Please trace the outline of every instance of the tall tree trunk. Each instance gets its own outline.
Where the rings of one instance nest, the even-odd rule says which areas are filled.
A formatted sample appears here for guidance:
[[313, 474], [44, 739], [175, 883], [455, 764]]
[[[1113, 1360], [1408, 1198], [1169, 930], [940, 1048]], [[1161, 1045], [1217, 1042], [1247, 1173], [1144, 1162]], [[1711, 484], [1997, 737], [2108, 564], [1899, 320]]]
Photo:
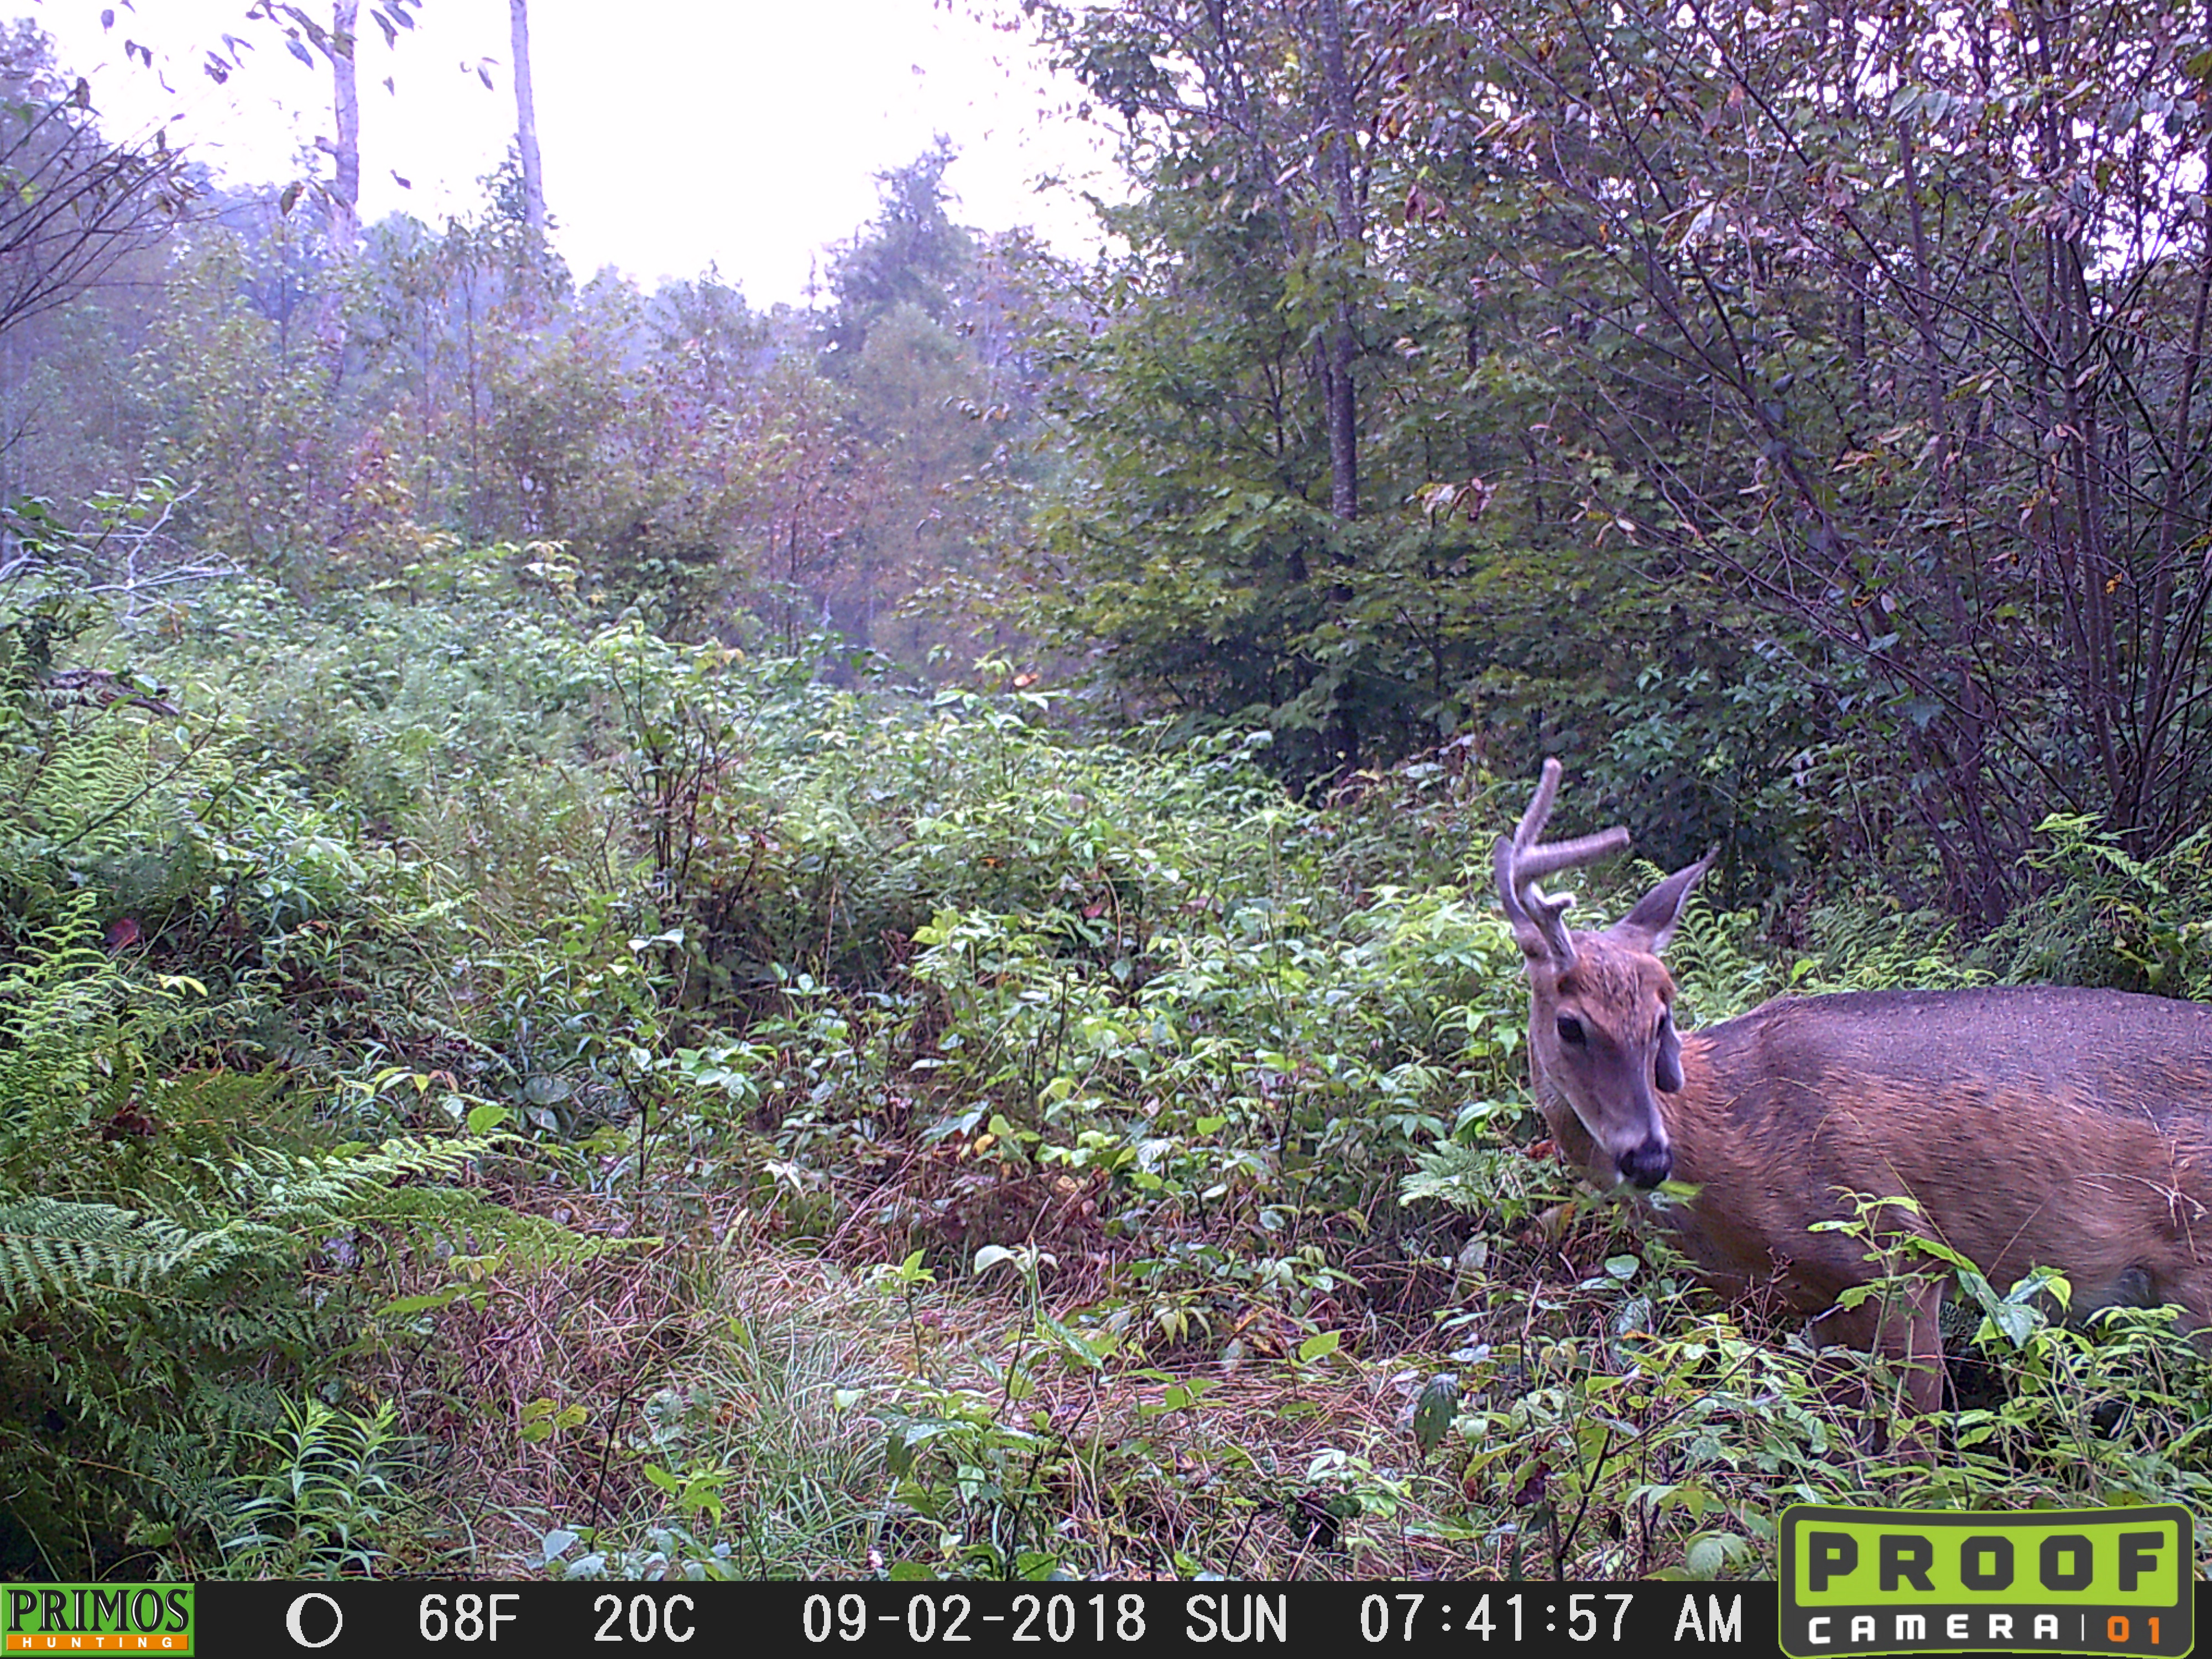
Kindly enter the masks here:
[[1346, 53], [1340, 0], [1316, 0], [1324, 114], [1321, 136], [1332, 198], [1334, 278], [1339, 290], [1334, 323], [1326, 343], [1323, 376], [1332, 472], [1331, 511], [1340, 520], [1356, 520], [1358, 510], [1357, 397], [1353, 370], [1357, 343], [1352, 286], [1364, 249], [1364, 225], [1354, 176], [1353, 153], [1357, 125]]
[[[1358, 348], [1353, 293], [1364, 257], [1364, 221], [1354, 173], [1357, 120], [1346, 52], [1340, 0], [1316, 0], [1315, 12], [1322, 78], [1322, 115], [1318, 134], [1328, 190], [1330, 228], [1328, 280], [1336, 291], [1334, 314], [1322, 349], [1322, 374], [1331, 466], [1331, 512], [1344, 522], [1358, 519], [1359, 507], [1357, 387], [1353, 368]], [[1361, 763], [1361, 738], [1356, 699], [1347, 688], [1339, 690], [1334, 703], [1332, 737], [1339, 768], [1347, 775]], [[1339, 583], [1332, 596], [1340, 605], [1351, 598], [1351, 588]]]
[[526, 221], [532, 228], [543, 233], [546, 220], [541, 160], [538, 137], [529, 46], [528, 0], [510, 0], [511, 29], [514, 88], [517, 108], [517, 146], [524, 189]]
[[359, 249], [360, 125], [356, 54], [359, 0], [334, 0], [332, 66], [336, 137], [334, 145], [335, 176], [330, 194], [327, 234], [329, 253], [335, 263], [349, 262]]
[[334, 177], [326, 196], [326, 246], [330, 270], [317, 308], [315, 331], [318, 343], [337, 364], [342, 365], [346, 333], [337, 274], [353, 261], [359, 250], [360, 118], [357, 90], [356, 33], [359, 0], [333, 0], [331, 57], [335, 139], [330, 147], [334, 161]]

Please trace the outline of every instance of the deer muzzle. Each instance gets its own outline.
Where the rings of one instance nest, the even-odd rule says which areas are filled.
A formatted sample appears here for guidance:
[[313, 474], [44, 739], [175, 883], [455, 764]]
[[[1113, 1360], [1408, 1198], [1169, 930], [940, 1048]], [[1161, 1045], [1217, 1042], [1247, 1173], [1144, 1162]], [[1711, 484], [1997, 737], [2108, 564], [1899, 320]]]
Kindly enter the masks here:
[[1655, 1135], [1620, 1153], [1615, 1161], [1620, 1177], [1642, 1189], [1654, 1188], [1668, 1179], [1673, 1169], [1673, 1156], [1670, 1146], [1662, 1139]]

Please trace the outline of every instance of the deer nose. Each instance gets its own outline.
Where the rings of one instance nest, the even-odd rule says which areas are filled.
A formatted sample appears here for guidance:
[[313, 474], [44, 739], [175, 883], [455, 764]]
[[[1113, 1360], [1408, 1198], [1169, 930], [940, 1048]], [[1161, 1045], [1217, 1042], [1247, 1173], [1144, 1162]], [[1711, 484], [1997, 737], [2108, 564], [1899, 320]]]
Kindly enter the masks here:
[[1654, 1188], [1669, 1177], [1673, 1161], [1671, 1149], [1665, 1142], [1654, 1137], [1620, 1154], [1616, 1162], [1620, 1176], [1640, 1188]]

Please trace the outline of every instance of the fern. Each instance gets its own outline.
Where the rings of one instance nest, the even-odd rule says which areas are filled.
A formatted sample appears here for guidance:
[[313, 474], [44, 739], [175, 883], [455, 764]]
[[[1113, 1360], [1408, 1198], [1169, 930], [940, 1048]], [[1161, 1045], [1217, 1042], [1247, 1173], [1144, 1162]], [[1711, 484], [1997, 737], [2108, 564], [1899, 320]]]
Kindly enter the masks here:
[[2120, 836], [2088, 817], [2055, 814], [2039, 825], [2039, 842], [2027, 860], [2049, 884], [2037, 901], [2017, 909], [1982, 943], [1978, 952], [2002, 980], [2108, 987], [2202, 1000], [2212, 997], [2212, 829], [2199, 830], [2151, 860], [2138, 860], [2125, 851]]
[[0, 1206], [0, 1297], [14, 1310], [72, 1297], [90, 1300], [111, 1290], [149, 1294], [173, 1276], [192, 1243], [191, 1235], [173, 1224], [114, 1206], [31, 1197]]
[[225, 1176], [237, 1210], [216, 1225], [195, 1231], [168, 1218], [111, 1204], [28, 1196], [0, 1205], [0, 1299], [16, 1310], [56, 1301], [100, 1302], [118, 1290], [143, 1297], [184, 1295], [258, 1268], [271, 1257], [301, 1255], [334, 1231], [354, 1227], [383, 1228], [423, 1243], [477, 1251], [496, 1250], [520, 1267], [537, 1267], [584, 1260], [599, 1249], [556, 1224], [491, 1205], [459, 1187], [396, 1184], [401, 1182], [455, 1177], [495, 1147], [488, 1138], [468, 1137], [442, 1141], [404, 1139], [336, 1153], [302, 1156], [264, 1148], [243, 1159]]
[[35, 1437], [0, 1418], [0, 1490], [72, 1480], [93, 1519], [124, 1508], [206, 1538], [233, 1535], [235, 1477], [288, 1399], [354, 1343], [369, 1315], [357, 1274], [324, 1273], [310, 1282], [308, 1263], [334, 1237], [371, 1234], [529, 1267], [588, 1258], [602, 1248], [540, 1218], [515, 1215], [454, 1182], [497, 1146], [485, 1137], [414, 1139], [308, 1152], [258, 1148], [198, 1179], [166, 1183], [176, 1192], [216, 1189], [222, 1200], [198, 1224], [123, 1204], [12, 1194], [0, 1207], [0, 1401], [37, 1401], [47, 1421]]
[[100, 895], [103, 911], [146, 913], [177, 904], [188, 891], [198, 867], [197, 827], [187, 804], [218, 782], [211, 753], [203, 743], [179, 750], [173, 738], [143, 720], [112, 714], [32, 714], [19, 708], [4, 711], [14, 741], [0, 750], [0, 892], [9, 910], [34, 927], [82, 890]]
[[335, 1146], [315, 1109], [318, 1096], [281, 1073], [168, 1069], [158, 1060], [191, 991], [134, 981], [118, 960], [83, 943], [89, 900], [80, 898], [27, 938], [24, 952], [0, 969], [0, 1559], [37, 1559], [43, 1571], [86, 1577], [102, 1565], [85, 1540], [118, 1541], [149, 1519], [203, 1547], [239, 1534], [241, 1484], [286, 1408], [356, 1343], [376, 1300], [361, 1270], [311, 1272], [335, 1239], [375, 1237], [439, 1257], [495, 1256], [522, 1268], [586, 1259], [602, 1248], [542, 1218], [508, 1212], [467, 1184], [502, 1146], [495, 1137], [411, 1135]]

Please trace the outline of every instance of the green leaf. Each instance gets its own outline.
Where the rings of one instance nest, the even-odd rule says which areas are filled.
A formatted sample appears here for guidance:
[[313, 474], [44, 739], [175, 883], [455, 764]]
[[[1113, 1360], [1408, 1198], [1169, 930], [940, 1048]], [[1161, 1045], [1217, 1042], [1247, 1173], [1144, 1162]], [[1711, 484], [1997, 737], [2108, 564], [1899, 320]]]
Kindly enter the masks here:
[[1432, 1451], [1441, 1443], [1455, 1419], [1462, 1392], [1457, 1376], [1445, 1372], [1431, 1378], [1420, 1392], [1412, 1419], [1415, 1439], [1424, 1452]]

